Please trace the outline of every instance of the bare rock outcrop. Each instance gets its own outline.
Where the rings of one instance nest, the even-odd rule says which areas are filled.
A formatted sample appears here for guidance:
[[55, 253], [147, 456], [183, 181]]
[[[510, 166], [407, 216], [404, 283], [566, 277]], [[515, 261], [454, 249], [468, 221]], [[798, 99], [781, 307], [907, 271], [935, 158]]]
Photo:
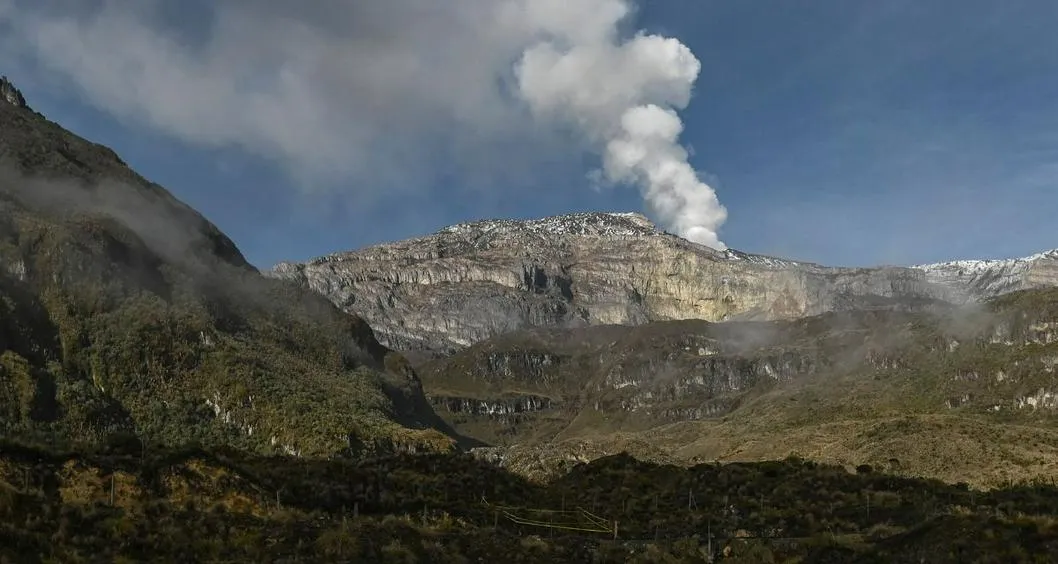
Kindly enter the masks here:
[[916, 310], [942, 303], [963, 303], [1018, 289], [1058, 284], [1058, 253], [1039, 255], [1010, 266], [1002, 261], [985, 261], [974, 270], [957, 266], [933, 265], [918, 267], [837, 268], [734, 251], [716, 251], [659, 230], [644, 216], [633, 213], [583, 213], [525, 221], [482, 221], [451, 226], [431, 235], [327, 256], [300, 263], [280, 263], [269, 275], [296, 280], [324, 295], [345, 310], [363, 316], [374, 327], [380, 341], [395, 349], [450, 353], [490, 337], [526, 327], [568, 327], [611, 324], [634, 325], [663, 320], [701, 319], [706, 321], [791, 319], [833, 311], [876, 309]]
[[0, 99], [17, 107], [22, 108], [29, 108], [24, 97], [20, 91], [14, 86], [6, 76], [0, 76]]

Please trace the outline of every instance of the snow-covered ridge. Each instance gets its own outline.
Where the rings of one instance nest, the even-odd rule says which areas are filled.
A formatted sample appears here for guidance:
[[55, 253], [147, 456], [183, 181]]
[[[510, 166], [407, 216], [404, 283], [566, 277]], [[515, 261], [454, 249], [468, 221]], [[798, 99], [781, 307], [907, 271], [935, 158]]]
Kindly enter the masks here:
[[[474, 247], [488, 248], [497, 239], [513, 239], [524, 238], [556, 242], [565, 237], [581, 237], [621, 239], [637, 239], [650, 237], [667, 238], [694, 247], [700, 246], [659, 228], [643, 214], [634, 212], [586, 212], [524, 220], [504, 219], [481, 220], [456, 224], [441, 229], [430, 235], [369, 247], [355, 251], [340, 252], [312, 259], [308, 264], [321, 264], [363, 258], [365, 252], [400, 253], [406, 256], [418, 256], [410, 248], [421, 244], [430, 247], [421, 258], [436, 258], [434, 246], [440, 242], [453, 239], [462, 243], [471, 242]], [[721, 251], [709, 250], [718, 259], [780, 269], [785, 268], [814, 267], [818, 265], [775, 257], [747, 253], [731, 249]], [[292, 271], [296, 266], [280, 263], [273, 269], [278, 272]]]
[[[561, 244], [564, 237], [585, 237], [616, 240], [655, 237], [686, 243], [689, 248], [699, 246], [658, 228], [643, 214], [632, 212], [586, 212], [524, 220], [508, 219], [489, 219], [462, 223], [443, 228], [430, 235], [349, 251], [335, 253], [310, 260], [307, 264], [318, 264], [358, 260], [392, 259], [398, 256], [408, 259], [421, 260], [471, 252], [475, 249], [487, 249], [523, 238], [527, 239], [526, 244], [548, 246], [553, 243]], [[1039, 261], [1058, 262], [1058, 248], [1022, 258], [993, 260], [961, 260], [901, 267], [923, 272], [928, 282], [956, 288], [958, 293], [973, 297], [987, 297], [1019, 289], [1028, 284], [1025, 277]], [[709, 252], [718, 259], [773, 269], [843, 269], [777, 257], [747, 253], [732, 249]], [[280, 263], [273, 268], [276, 273], [293, 276], [298, 265]]]
[[1012, 270], [1028, 267], [1033, 263], [1044, 259], [1058, 260], [1058, 249], [1038, 253], [1027, 257], [1008, 259], [986, 260], [961, 260], [911, 266], [912, 268], [928, 272], [945, 271], [950, 272], [957, 271], [964, 275], [982, 274], [993, 271]]
[[996, 260], [962, 260], [914, 266], [910, 268], [923, 272], [927, 282], [949, 288], [954, 293], [949, 297], [949, 301], [978, 301], [1015, 291], [1054, 285], [1058, 280], [1050, 273], [1053, 265], [1058, 265], [1058, 250], [1052, 250], [1021, 258]]
[[476, 233], [505, 234], [556, 235], [573, 235], [607, 237], [639, 237], [657, 234], [658, 230], [648, 218], [639, 213], [626, 212], [622, 213], [578, 213], [527, 220], [485, 220], [458, 224], [441, 229], [438, 234], [467, 234]]
[[[633, 238], [653, 236], [677, 237], [656, 227], [645, 215], [633, 212], [597, 212], [593, 213], [578, 213], [527, 220], [486, 220], [457, 224], [438, 231], [436, 235], [472, 235], [565, 236], [588, 236], [606, 238]], [[803, 263], [769, 256], [755, 255], [730, 249], [719, 253], [722, 258], [733, 261], [739, 261], [772, 268], [785, 268], [803, 266]]]
[[724, 258], [734, 261], [742, 261], [754, 264], [777, 268], [802, 266], [805, 264], [790, 260], [768, 256], [751, 254], [731, 249], [726, 249], [723, 253]]

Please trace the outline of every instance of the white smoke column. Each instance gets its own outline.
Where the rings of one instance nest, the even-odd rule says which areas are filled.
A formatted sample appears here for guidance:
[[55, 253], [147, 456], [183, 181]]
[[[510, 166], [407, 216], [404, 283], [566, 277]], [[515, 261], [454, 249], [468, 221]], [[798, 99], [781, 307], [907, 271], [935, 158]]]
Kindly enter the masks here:
[[721, 250], [726, 248], [716, 233], [727, 217], [726, 209], [720, 204], [713, 189], [699, 179], [678, 139], [684, 127], [675, 110], [686, 108], [701, 65], [691, 51], [676, 39], [641, 33], [622, 41], [618, 26], [632, 11], [627, 0], [518, 0], [509, 5], [506, 17], [519, 19], [539, 39], [525, 50], [515, 69], [519, 93], [536, 116], [558, 120], [574, 126], [602, 154], [604, 175], [608, 181], [637, 184], [651, 212], [665, 227], [690, 240]]

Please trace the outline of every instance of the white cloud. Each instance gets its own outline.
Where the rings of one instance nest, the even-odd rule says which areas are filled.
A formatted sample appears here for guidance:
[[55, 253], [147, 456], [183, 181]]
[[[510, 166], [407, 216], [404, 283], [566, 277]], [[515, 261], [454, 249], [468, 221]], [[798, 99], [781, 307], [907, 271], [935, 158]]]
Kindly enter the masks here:
[[677, 139], [683, 128], [675, 111], [687, 106], [700, 66], [693, 54], [676, 39], [643, 34], [623, 38], [620, 27], [634, 10], [629, 0], [385, 0], [318, 0], [293, 3], [279, 0], [235, 0], [214, 4], [187, 4], [199, 17], [173, 25], [162, 1], [103, 0], [76, 13], [50, 2], [22, 5], [0, 0], [0, 17], [11, 22], [20, 50], [48, 72], [69, 79], [92, 103], [124, 119], [145, 123], [187, 142], [209, 146], [235, 146], [278, 161], [297, 177], [420, 182], [407, 175], [430, 173], [412, 163], [455, 159], [461, 167], [502, 166], [519, 142], [527, 154], [556, 139], [558, 131], [570, 132], [580, 146], [602, 155], [607, 180], [637, 183], [651, 211], [667, 226], [699, 242], [719, 247], [715, 232], [726, 216], [710, 187], [698, 179]]

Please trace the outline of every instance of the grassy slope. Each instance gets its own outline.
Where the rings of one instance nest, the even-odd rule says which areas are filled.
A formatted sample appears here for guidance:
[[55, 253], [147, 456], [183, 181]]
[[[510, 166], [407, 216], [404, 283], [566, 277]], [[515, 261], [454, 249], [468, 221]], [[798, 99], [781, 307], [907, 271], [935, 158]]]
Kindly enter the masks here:
[[64, 440], [98, 442], [115, 433], [135, 432], [150, 441], [173, 444], [194, 441], [231, 444], [264, 452], [287, 448], [307, 454], [329, 454], [350, 448], [357, 451], [398, 443], [443, 448], [450, 440], [437, 431], [410, 431], [444, 426], [425, 403], [416, 375], [402, 358], [379, 345], [363, 320], [340, 313], [324, 299], [281, 282], [266, 279], [247, 263], [233, 243], [214, 226], [160, 187], [137, 176], [111, 150], [85, 141], [28, 110], [0, 103], [0, 430], [6, 434], [28, 434], [44, 441]]

